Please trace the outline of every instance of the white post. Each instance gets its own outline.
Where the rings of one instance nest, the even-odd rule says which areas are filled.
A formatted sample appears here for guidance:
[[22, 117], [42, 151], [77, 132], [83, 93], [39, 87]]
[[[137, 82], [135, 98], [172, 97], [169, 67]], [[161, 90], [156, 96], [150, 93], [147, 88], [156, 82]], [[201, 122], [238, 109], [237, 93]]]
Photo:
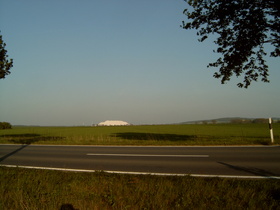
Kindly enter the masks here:
[[274, 143], [273, 131], [272, 126], [272, 120], [273, 119], [269, 118], [269, 126], [271, 139], [271, 143]]

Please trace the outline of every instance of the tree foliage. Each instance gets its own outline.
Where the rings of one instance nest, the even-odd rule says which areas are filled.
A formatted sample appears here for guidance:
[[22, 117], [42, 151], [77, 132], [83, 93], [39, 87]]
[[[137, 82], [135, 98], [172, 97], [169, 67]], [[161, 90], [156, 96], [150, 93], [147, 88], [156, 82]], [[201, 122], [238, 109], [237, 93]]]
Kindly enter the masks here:
[[185, 0], [191, 7], [184, 10], [184, 14], [188, 17], [189, 22], [183, 22], [182, 28], [187, 29], [196, 29], [201, 43], [211, 34], [217, 34], [217, 39], [213, 42], [219, 46], [214, 52], [222, 54], [223, 55], [214, 62], [209, 64], [208, 67], [219, 67], [219, 71], [214, 73], [214, 77], [221, 79], [222, 84], [230, 80], [233, 74], [238, 77], [241, 75], [245, 76], [243, 82], [238, 83], [237, 86], [247, 88], [251, 83], [259, 78], [264, 82], [269, 82], [268, 75], [268, 67], [264, 58], [267, 54], [263, 48], [266, 43], [270, 44], [273, 48], [269, 55], [273, 57], [280, 57], [280, 0]]
[[13, 66], [13, 59], [8, 60], [7, 50], [5, 50], [6, 44], [4, 42], [2, 38], [2, 35], [0, 35], [0, 79], [4, 79], [6, 75], [10, 74], [10, 70]]
[[5, 129], [12, 129], [12, 125], [8, 122], [0, 122], [0, 130]]

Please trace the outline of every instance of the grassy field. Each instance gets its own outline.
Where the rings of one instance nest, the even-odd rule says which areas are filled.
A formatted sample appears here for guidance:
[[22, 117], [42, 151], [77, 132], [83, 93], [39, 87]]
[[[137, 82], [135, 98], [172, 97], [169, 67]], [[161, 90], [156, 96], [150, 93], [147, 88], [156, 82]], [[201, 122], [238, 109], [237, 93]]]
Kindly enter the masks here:
[[76, 209], [82, 210], [95, 209], [195, 209], [280, 209], [280, 180], [244, 180], [230, 179], [208, 178], [195, 178], [187, 176], [181, 177], [166, 177], [145, 175], [145, 176], [113, 174], [107, 174], [102, 172], [88, 173], [75, 173], [56, 171], [0, 167], [0, 194], [1, 192], [0, 207], [1, 210], [8, 210], [13, 209], [17, 210], [26, 209], [35, 210], [39, 209], [46, 210], [52, 210], [59, 209], [65, 204], [70, 204]]
[[[54, 144], [77, 145], [265, 145], [270, 144], [270, 136], [268, 126], [267, 124], [210, 124], [206, 125], [156, 125], [134, 126], [99, 127], [15, 127], [9, 130], [0, 130], [0, 143], [33, 144]], [[273, 125], [275, 144], [280, 144], [280, 123]]]

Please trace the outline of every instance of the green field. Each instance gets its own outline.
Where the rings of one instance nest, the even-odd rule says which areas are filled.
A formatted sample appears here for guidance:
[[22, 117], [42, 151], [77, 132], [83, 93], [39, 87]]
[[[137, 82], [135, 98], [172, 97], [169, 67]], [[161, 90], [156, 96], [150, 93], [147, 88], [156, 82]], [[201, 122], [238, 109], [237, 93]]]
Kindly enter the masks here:
[[0, 194], [1, 192], [0, 207], [1, 210], [17, 210], [26, 209], [35, 210], [39, 209], [46, 210], [59, 210], [63, 204], [72, 204], [75, 208], [80, 210], [103, 209], [167, 209], [260, 209], [280, 209], [280, 180], [244, 180], [230, 179], [208, 178], [196, 178], [187, 176], [181, 177], [171, 177], [144, 175], [133, 175], [107, 174], [102, 172], [88, 173], [79, 173], [29, 169], [0, 167]]
[[[8, 130], [0, 130], [0, 143], [11, 144], [11, 143], [20, 144], [54, 144], [77, 145], [267, 145], [271, 143], [269, 129], [267, 124], [209, 124], [207, 125], [154, 125], [132, 126], [98, 127], [14, 127]], [[274, 139], [275, 144], [280, 144], [280, 123], [279, 123], [273, 125]]]

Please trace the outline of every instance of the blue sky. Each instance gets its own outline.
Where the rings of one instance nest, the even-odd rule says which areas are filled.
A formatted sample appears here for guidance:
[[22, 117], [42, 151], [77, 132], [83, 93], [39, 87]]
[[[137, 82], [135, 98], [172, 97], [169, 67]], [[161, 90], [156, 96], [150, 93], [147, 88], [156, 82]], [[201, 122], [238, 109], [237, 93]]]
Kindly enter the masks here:
[[255, 82], [247, 89], [240, 89], [235, 85], [243, 78], [234, 78], [225, 85], [221, 85], [219, 80], [212, 77], [215, 69], [206, 67], [208, 63], [216, 60], [219, 55], [213, 53], [215, 46], [210, 39], [202, 43], [197, 41], [196, 31], [187, 31], [180, 28], [181, 22], [187, 18], [181, 13], [188, 5], [182, 0], [145, 0], [141, 1], [131, 0], [109, 0], [105, 1], [87, 0], [50, 0], [46, 1], [30, 0], [21, 1], [11, 0], [0, 0], [0, 29], [8, 51], [9, 57], [14, 59], [14, 65], [9, 76], [0, 81], [0, 121], [7, 121], [15, 125], [19, 124], [28, 125], [55, 125], [59, 126], [88, 125], [107, 120], [121, 120], [136, 124], [160, 124], [227, 117], [279, 117], [280, 100], [279, 96], [280, 84], [280, 59], [267, 58], [270, 69], [270, 83]]

